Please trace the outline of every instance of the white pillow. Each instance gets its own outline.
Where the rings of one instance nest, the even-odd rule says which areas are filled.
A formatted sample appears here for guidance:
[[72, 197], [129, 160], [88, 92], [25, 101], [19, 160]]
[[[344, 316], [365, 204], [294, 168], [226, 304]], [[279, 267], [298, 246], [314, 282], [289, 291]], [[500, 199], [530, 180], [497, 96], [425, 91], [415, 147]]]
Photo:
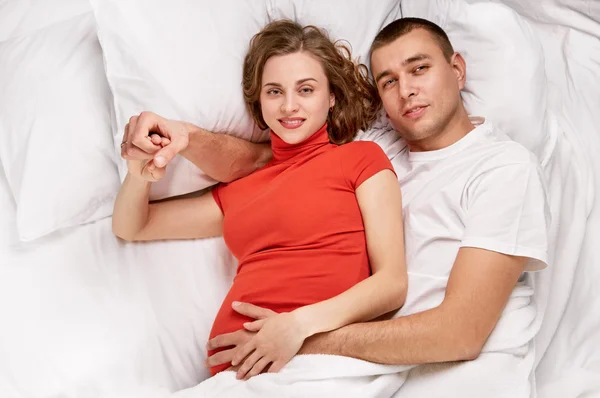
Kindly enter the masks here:
[[73, 17], [90, 11], [91, 7], [88, 0], [5, 0], [0, 2], [0, 40], [6, 40], [6, 39], [31, 33], [36, 30], [52, 25], [58, 22], [65, 21]]
[[119, 184], [110, 134], [111, 96], [104, 76], [100, 47], [96, 39], [93, 15], [89, 13], [35, 32], [28, 36], [13, 39], [0, 43], [0, 135], [4, 138], [0, 150], [0, 161], [17, 208], [17, 226], [20, 239], [29, 241], [59, 229], [97, 220], [110, 215]]
[[[114, 97], [117, 124], [114, 132], [115, 150], [118, 154], [124, 127], [130, 117], [145, 110], [152, 111], [169, 118], [189, 121], [211, 131], [232, 133], [237, 136], [254, 141], [268, 140], [266, 132], [259, 131], [244, 106], [241, 87], [242, 63], [251, 38], [270, 20], [284, 18], [294, 19], [303, 24], [311, 23], [329, 29], [333, 37], [351, 40], [355, 56], [366, 55], [372, 39], [382, 26], [399, 16], [398, 0], [387, 0], [373, 4], [356, 0], [342, 6], [336, 1], [233, 0], [209, 2], [190, 0], [178, 0], [167, 2], [156, 0], [91, 0], [98, 23], [98, 33], [104, 51], [107, 75]], [[186, 160], [179, 156], [167, 169], [167, 175], [161, 182], [153, 184], [150, 198], [159, 199], [202, 189], [216, 182]], [[120, 174], [123, 179], [126, 172], [125, 163], [120, 161]]]
[[467, 64], [467, 83], [462, 95], [469, 114], [483, 116], [492, 121], [515, 141], [519, 142], [541, 158], [543, 154], [547, 138], [546, 127], [546, 79], [543, 50], [538, 38], [524, 19], [513, 10], [501, 4], [489, 3], [469, 4], [463, 0], [403, 0], [401, 7], [403, 17], [411, 16], [428, 19], [441, 26], [447, 33], [455, 49], [463, 55]]
[[347, 40], [350, 44], [353, 58], [358, 58], [360, 62], [369, 65], [368, 53], [372, 42], [375, 37], [384, 26], [400, 17], [400, 0], [380, 0], [371, 2], [362, 0], [347, 0], [342, 3], [338, 0], [275, 0], [269, 11], [270, 20], [284, 18], [291, 19], [303, 25], [311, 24], [327, 30], [332, 39]]
[[[243, 62], [251, 37], [267, 23], [266, 0], [222, 0], [214, 2], [191, 0], [91, 0], [98, 24], [98, 33], [104, 53], [107, 76], [114, 96], [117, 123], [114, 131], [115, 151], [120, 154], [120, 146], [124, 127], [130, 117], [143, 111], [152, 111], [164, 117], [188, 121], [214, 132], [229, 132], [251, 141], [265, 141], [269, 135], [258, 130], [243, 101], [241, 82]], [[152, 184], [151, 199], [158, 199], [200, 190], [216, 182], [183, 157], [177, 157], [167, 168], [167, 175], [162, 181]], [[122, 179], [126, 173], [126, 163], [121, 160], [119, 169]]]

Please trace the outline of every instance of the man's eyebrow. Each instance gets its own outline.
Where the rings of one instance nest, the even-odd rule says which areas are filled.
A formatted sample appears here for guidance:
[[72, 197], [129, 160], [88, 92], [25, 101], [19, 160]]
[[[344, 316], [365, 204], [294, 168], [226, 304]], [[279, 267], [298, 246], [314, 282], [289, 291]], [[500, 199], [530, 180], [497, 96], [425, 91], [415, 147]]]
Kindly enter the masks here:
[[421, 53], [419, 53], [415, 55], [410, 57], [403, 61], [402, 65], [405, 66], [415, 62], [422, 61], [427, 59], [431, 59], [431, 57], [429, 55]]
[[390, 70], [384, 70], [376, 76], [375, 81], [377, 82], [382, 78], [392, 74]]
[[[428, 54], [419, 53], [404, 60], [402, 63], [403, 66], [406, 66], [415, 62], [426, 60], [430, 60], [431, 58]], [[393, 73], [389, 70], [385, 70], [376, 75], [375, 81], [377, 82], [382, 78], [390, 75]]]

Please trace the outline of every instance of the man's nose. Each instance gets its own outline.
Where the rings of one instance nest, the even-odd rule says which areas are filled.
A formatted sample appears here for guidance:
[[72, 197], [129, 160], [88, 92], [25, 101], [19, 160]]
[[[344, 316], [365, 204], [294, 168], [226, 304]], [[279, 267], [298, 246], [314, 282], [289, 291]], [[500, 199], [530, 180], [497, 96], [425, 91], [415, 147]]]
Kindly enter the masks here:
[[414, 85], [410, 82], [411, 81], [407, 79], [405, 80], [399, 80], [398, 83], [399, 96], [403, 99], [408, 99], [411, 97], [416, 95], [418, 91]]

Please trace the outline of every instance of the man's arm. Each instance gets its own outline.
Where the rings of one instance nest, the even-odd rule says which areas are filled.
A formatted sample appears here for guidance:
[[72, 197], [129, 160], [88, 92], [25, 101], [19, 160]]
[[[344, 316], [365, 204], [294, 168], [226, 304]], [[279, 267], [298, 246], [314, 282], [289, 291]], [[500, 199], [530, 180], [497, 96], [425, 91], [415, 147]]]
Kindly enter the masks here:
[[384, 321], [353, 324], [329, 333], [320, 334], [307, 339], [300, 353], [304, 354], [313, 353], [343, 355], [378, 363], [391, 364], [418, 364], [476, 359], [495, 326], [526, 263], [527, 259], [476, 248], [461, 248], [449, 277], [445, 298], [439, 306], [423, 312]]
[[230, 182], [248, 175], [266, 164], [272, 158], [270, 143], [254, 143], [226, 134], [215, 134], [190, 124], [189, 131], [189, 142], [186, 148], [179, 153], [193, 163], [213, 179], [223, 182]]
[[[131, 160], [154, 159], [154, 164], [158, 167], [165, 167], [179, 153], [197, 166], [213, 179], [223, 182], [229, 182], [247, 175], [266, 164], [272, 156], [269, 144], [256, 144], [225, 134], [214, 134], [190, 123], [166, 119], [151, 112], [143, 112], [139, 115], [131, 117], [125, 129], [121, 154], [126, 159]], [[169, 139], [169, 144], [163, 147], [153, 142], [150, 138], [150, 134], [157, 134]]]

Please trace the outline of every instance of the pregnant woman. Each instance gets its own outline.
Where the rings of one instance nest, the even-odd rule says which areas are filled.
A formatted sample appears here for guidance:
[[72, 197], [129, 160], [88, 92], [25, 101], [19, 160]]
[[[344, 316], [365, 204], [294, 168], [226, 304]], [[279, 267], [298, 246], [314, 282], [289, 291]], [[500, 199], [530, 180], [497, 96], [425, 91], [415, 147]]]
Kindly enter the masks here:
[[[356, 322], [373, 319], [401, 307], [406, 297], [407, 279], [404, 252], [401, 191], [391, 164], [381, 148], [372, 142], [351, 142], [358, 131], [367, 128], [374, 119], [379, 105], [374, 89], [368, 80], [365, 65], [353, 63], [349, 49], [331, 41], [324, 32], [313, 26], [304, 27], [289, 21], [277, 21], [268, 25], [252, 39], [243, 70], [243, 89], [247, 107], [260, 127], [270, 129], [273, 158], [267, 165], [245, 178], [215, 187], [209, 195], [149, 204], [150, 184], [164, 177], [164, 170], [147, 161], [128, 161], [128, 173], [117, 198], [113, 218], [113, 232], [123, 239], [135, 241], [202, 238], [223, 235], [228, 247], [239, 261], [236, 278], [214, 321], [211, 337], [248, 327], [259, 331], [244, 347], [245, 356], [239, 362], [211, 369], [212, 375], [225, 370], [236, 370], [238, 378], [247, 378], [266, 371], [277, 372], [295, 356], [306, 338]], [[254, 324], [231, 308], [237, 301], [250, 302], [280, 314]], [[161, 136], [153, 135], [153, 142], [161, 143]], [[215, 76], [209, 78], [228, 79], [233, 76]]]

